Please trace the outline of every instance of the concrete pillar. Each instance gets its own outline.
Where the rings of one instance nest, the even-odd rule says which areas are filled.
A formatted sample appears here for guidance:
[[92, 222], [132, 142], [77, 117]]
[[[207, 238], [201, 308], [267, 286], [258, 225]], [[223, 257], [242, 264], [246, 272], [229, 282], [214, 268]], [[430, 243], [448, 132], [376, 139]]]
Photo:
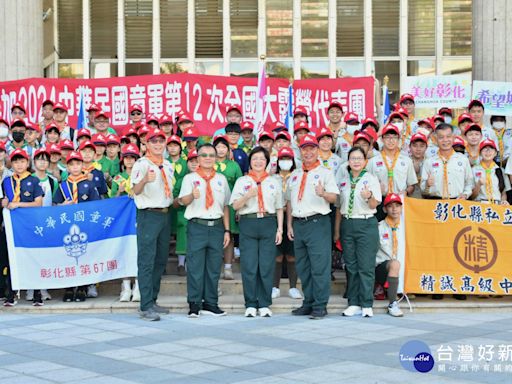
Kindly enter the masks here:
[[42, 0], [0, 0], [0, 47], [2, 47], [2, 53], [0, 56], [0, 81], [12, 80], [33, 77], [43, 77], [43, 13]]
[[512, 2], [505, 0], [473, 0], [472, 10], [473, 20], [473, 40], [472, 44], [473, 74], [473, 80], [502, 81], [512, 82], [512, 51], [510, 48], [512, 45], [512, 36], [509, 32], [512, 27]]

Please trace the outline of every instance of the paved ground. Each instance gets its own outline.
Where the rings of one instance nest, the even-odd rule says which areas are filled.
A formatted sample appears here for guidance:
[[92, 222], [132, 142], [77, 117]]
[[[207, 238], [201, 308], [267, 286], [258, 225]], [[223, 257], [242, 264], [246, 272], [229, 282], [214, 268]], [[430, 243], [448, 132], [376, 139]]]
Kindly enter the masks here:
[[[319, 322], [282, 314], [269, 319], [247, 319], [237, 314], [221, 318], [204, 317], [189, 320], [182, 314], [172, 314], [155, 323], [142, 322], [135, 314], [79, 314], [65, 315], [9, 314], [4, 311], [0, 316], [0, 383], [86, 383], [90, 384], [155, 383], [339, 383], [345, 381], [351, 383], [450, 383], [477, 382], [510, 383], [512, 375], [512, 313], [496, 313], [408, 314], [402, 319], [394, 319], [382, 314], [371, 319], [347, 318], [334, 314]], [[398, 356], [402, 344], [413, 339], [425, 342], [436, 360], [448, 358], [446, 350], [452, 349], [451, 362], [437, 362], [430, 374], [410, 372], [401, 367]], [[493, 346], [495, 355], [484, 357], [481, 346]], [[473, 348], [472, 362], [468, 360], [470, 344]], [[492, 361], [479, 361], [479, 356]], [[462, 345], [466, 354], [459, 354]]]

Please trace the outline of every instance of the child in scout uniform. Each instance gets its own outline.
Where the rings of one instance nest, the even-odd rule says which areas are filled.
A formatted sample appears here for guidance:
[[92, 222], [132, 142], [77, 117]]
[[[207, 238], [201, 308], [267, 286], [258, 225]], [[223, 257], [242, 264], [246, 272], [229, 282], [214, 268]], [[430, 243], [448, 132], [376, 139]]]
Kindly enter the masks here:
[[317, 136], [317, 140], [319, 145], [319, 158], [322, 165], [333, 172], [333, 175], [336, 175], [338, 169], [341, 165], [341, 159], [339, 156], [332, 152], [333, 142], [333, 135], [332, 131], [328, 128], [321, 128]]
[[7, 141], [6, 145], [6, 149], [8, 156], [16, 149], [22, 149], [30, 155], [31, 147], [30, 149], [25, 140], [25, 135], [27, 128], [25, 121], [22, 119], [17, 118], [12, 121], [10, 129], [10, 133], [12, 140]]
[[270, 162], [267, 168], [267, 172], [272, 175], [277, 173], [278, 154], [279, 150], [284, 147], [290, 147], [291, 143], [291, 135], [285, 130], [274, 131], [274, 136], [275, 140], [270, 148], [271, 148], [271, 152], [269, 152], [270, 156]]
[[260, 135], [258, 141], [258, 145], [262, 147], [268, 151], [271, 155], [273, 151], [273, 146], [275, 141], [274, 136], [271, 132], [265, 131], [263, 131]]
[[[39, 179], [39, 183], [43, 191], [42, 206], [52, 206], [53, 201], [53, 197], [59, 186], [58, 181], [50, 174], [47, 171], [50, 161], [50, 155], [47, 149], [43, 147], [35, 151], [33, 160], [35, 172], [31, 174]], [[41, 305], [46, 300], [51, 300], [51, 296], [46, 289], [41, 289], [39, 298], [38, 294], [34, 295], [34, 290], [27, 290], [26, 299], [28, 301], [34, 301], [34, 305]]]
[[[78, 152], [72, 151], [66, 160], [68, 171], [68, 175], [66, 181], [62, 181], [54, 196], [53, 201], [54, 204], [74, 204], [96, 200], [100, 199], [95, 183], [89, 180], [87, 176], [82, 172], [83, 168], [83, 160], [82, 155]], [[88, 286], [81, 286], [66, 289], [63, 299], [64, 303], [73, 301], [82, 302], [86, 300]]]
[[225, 128], [226, 135], [225, 136], [228, 141], [230, 147], [231, 153], [231, 158], [237, 162], [243, 174], [247, 174], [249, 166], [247, 155], [244, 150], [238, 147], [238, 143], [240, 139], [241, 128], [238, 123], [228, 123]]
[[466, 141], [466, 154], [472, 167], [480, 163], [480, 150], [479, 146], [482, 139], [482, 129], [479, 124], [472, 123], [467, 125], [466, 125], [463, 133]]
[[[3, 180], [2, 185], [3, 196], [2, 203], [2, 207], [9, 209], [37, 207], [42, 205], [43, 195], [43, 190], [39, 184], [39, 180], [29, 172], [30, 158], [27, 152], [17, 147], [11, 154], [10, 158], [13, 174]], [[16, 305], [15, 293], [12, 289], [10, 278], [8, 255], [2, 253], [1, 267], [6, 280], [7, 289], [6, 298], [3, 305], [7, 307]], [[42, 305], [41, 291], [37, 290], [34, 295], [34, 305]]]
[[88, 128], [81, 128], [77, 133], [77, 144], [80, 146], [83, 142], [88, 141], [89, 141], [92, 139], [92, 135]]
[[96, 151], [96, 146], [90, 141], [85, 141], [80, 145], [79, 150], [83, 160], [83, 171], [86, 176], [92, 181], [93, 181], [100, 196], [101, 197], [107, 197], [108, 191], [106, 182], [102, 171], [98, 170], [93, 162]]
[[496, 160], [500, 167], [504, 168], [506, 165], [512, 145], [512, 129], [506, 127], [506, 117], [498, 115], [491, 115], [490, 120], [491, 128], [486, 128], [485, 132], [484, 137], [485, 138], [493, 140], [496, 144], [498, 153]]
[[247, 155], [253, 148], [255, 143], [255, 139], [253, 131], [254, 129], [254, 124], [249, 121], [245, 121], [241, 123], [241, 136], [243, 141], [241, 145], [239, 146]]
[[[191, 126], [183, 131], [183, 140], [185, 144], [183, 148], [183, 156], [187, 156], [190, 151], [197, 148], [199, 140], [199, 133], [195, 127]], [[186, 115], [185, 118], [187, 118]]]
[[60, 172], [65, 172], [66, 170], [66, 159], [70, 152], [74, 150], [75, 150], [73, 144], [70, 140], [66, 139], [60, 142], [59, 146], [61, 153], [61, 158], [58, 164], [58, 168], [62, 171]]
[[[294, 151], [295, 155], [294, 159], [297, 167], [301, 167], [301, 158], [300, 143], [303, 137], [311, 133], [307, 120], [307, 115], [304, 120], [296, 121], [296, 118], [294, 118], [294, 132], [295, 140], [292, 142], [291, 147]], [[299, 117], [304, 116], [302, 113], [296, 116]]]
[[271, 177], [265, 170], [270, 160], [268, 152], [261, 147], [256, 147], [250, 152], [249, 157], [250, 170], [248, 175], [239, 178], [236, 182], [231, 195], [230, 203], [240, 216], [240, 261], [246, 311], [245, 317], [256, 317], [258, 310], [261, 317], [271, 317], [272, 313], [269, 307], [272, 302], [272, 287], [275, 263], [276, 245], [281, 244], [283, 233], [283, 207], [282, 182], [276, 178]]
[[428, 140], [426, 136], [421, 133], [416, 133], [411, 137], [410, 144], [410, 150], [411, 158], [414, 168], [414, 169], [418, 182], [414, 187], [414, 191], [409, 196], [417, 198], [421, 198], [421, 191], [420, 187], [421, 181], [421, 174], [427, 148], [428, 144]]
[[[230, 159], [230, 149], [228, 140], [226, 136], [219, 136], [214, 138], [213, 143], [216, 150], [217, 157], [217, 161], [214, 167], [216, 172], [223, 174], [227, 180], [231, 192], [237, 179], [243, 176], [243, 174], [238, 163]], [[224, 251], [224, 273], [223, 278], [226, 280], [233, 280], [232, 264], [234, 255], [234, 243], [233, 239]], [[239, 233], [238, 226], [234, 209], [230, 206], [230, 228], [232, 236]]]
[[[181, 157], [182, 147], [182, 143], [180, 137], [176, 135], [172, 135], [167, 138], [167, 147], [168, 159], [173, 168], [175, 181], [174, 185], [173, 196], [178, 196], [182, 180], [187, 172], [187, 161]], [[172, 234], [177, 235], [178, 227], [177, 221], [179, 216], [183, 219], [184, 208], [178, 205], [177, 207], [172, 207], [170, 212], [171, 216], [171, 226]], [[178, 256], [178, 264], [177, 271], [179, 276], [186, 276], [185, 265], [186, 248], [181, 248], [180, 250], [176, 249], [176, 253]], [[175, 247], [179, 247], [177, 243]]]
[[375, 276], [376, 283], [383, 285], [387, 282], [389, 287], [387, 291], [389, 302], [387, 309], [388, 314], [394, 317], [402, 317], [403, 313], [400, 309], [397, 299], [397, 295], [399, 279], [400, 264], [397, 258], [399, 245], [404, 243], [404, 239], [401, 238], [399, 229], [402, 210], [402, 200], [398, 194], [392, 193], [387, 195], [384, 201], [384, 208], [387, 214], [386, 219], [379, 223], [379, 236], [380, 244], [376, 255]]
[[343, 119], [343, 108], [340, 102], [336, 100], [332, 100], [329, 104], [327, 108], [327, 114], [329, 119], [329, 123], [327, 127], [332, 131], [333, 135], [333, 151], [335, 151], [338, 137], [342, 135], [340, 133], [344, 124]]
[[137, 160], [132, 171], [131, 184], [137, 211], [137, 217], [138, 279], [141, 298], [140, 305], [140, 317], [147, 321], [160, 321], [160, 314], [169, 314], [168, 309], [162, 307], [157, 304], [158, 295], [160, 290], [161, 278], [165, 270], [169, 254], [169, 245], [171, 232], [169, 208], [173, 200], [172, 190], [174, 173], [171, 164], [163, 156], [166, 145], [166, 138], [164, 132], [158, 129], [152, 129], [147, 135], [147, 151], [145, 156]]
[[378, 178], [365, 169], [366, 161], [366, 155], [360, 147], [353, 147], [348, 154], [347, 176], [338, 181], [340, 188], [340, 197], [337, 204], [339, 208], [337, 214], [334, 235], [334, 241], [341, 240], [346, 267], [348, 284], [347, 291], [348, 306], [343, 313], [343, 316], [351, 316], [360, 315], [367, 317], [373, 317], [373, 294], [375, 278], [375, 259], [379, 244], [378, 233], [378, 224], [375, 214], [381, 201], [382, 194]]
[[30, 122], [26, 124], [25, 141], [26, 142], [28, 151], [27, 152], [31, 157], [33, 154], [40, 146], [38, 139], [41, 132], [41, 130], [39, 126], [39, 124], [31, 122]]
[[223, 253], [222, 249], [227, 247], [231, 239], [229, 223], [229, 207], [230, 189], [226, 177], [222, 174], [215, 171], [214, 166], [217, 154], [215, 148], [210, 144], [204, 144], [198, 149], [199, 165], [195, 172], [187, 174], [183, 180], [179, 197], [180, 204], [186, 206], [185, 217], [188, 221], [187, 232], [187, 299], [190, 308], [188, 316], [192, 318], [197, 317], [201, 314], [208, 314], [216, 316], [222, 316], [227, 314], [218, 307], [218, 284], [221, 270]]
[[494, 141], [485, 138], [480, 144], [480, 156], [481, 160], [479, 164], [475, 165], [472, 169], [475, 183], [471, 198], [476, 201], [494, 204], [509, 205], [506, 192], [510, 189], [510, 181], [504, 177], [503, 170], [498, 166], [494, 160], [497, 154], [497, 147]]
[[95, 146], [96, 152], [94, 156], [94, 161], [93, 163], [95, 168], [103, 173], [105, 180], [109, 186], [112, 178], [110, 174], [112, 163], [106, 156], [107, 142], [107, 138], [102, 134], [98, 133], [93, 135], [92, 142]]
[[121, 146], [120, 138], [116, 135], [111, 134], [107, 136], [107, 144], [106, 157], [110, 162], [110, 170], [108, 171], [109, 175], [113, 178], [120, 173], [120, 163], [119, 154]]
[[[297, 273], [295, 263], [293, 241], [288, 238], [287, 233], [287, 219], [285, 215], [283, 222], [283, 238], [281, 243], [277, 245], [277, 252], [272, 293], [272, 299], [280, 298], [280, 281], [282, 273], [283, 262], [285, 260], [290, 289], [289, 287], [288, 295], [293, 299], [302, 299], [303, 297], [300, 291], [296, 288], [297, 280]], [[282, 186], [283, 194], [283, 207], [286, 203], [284, 198], [290, 174], [295, 170], [294, 153], [290, 147], [282, 147], [278, 153], [277, 173], [273, 176], [278, 179]], [[286, 216], [289, 214], [285, 212]]]
[[[134, 164], [140, 157], [139, 149], [136, 145], [128, 144], [122, 147], [121, 156], [122, 171], [113, 178], [112, 185], [110, 192], [110, 197], [116, 197], [125, 195], [134, 196], [131, 187], [131, 177]], [[120, 297], [120, 302], [127, 302], [131, 301], [136, 302], [140, 302], [140, 293], [136, 277], [132, 290], [131, 279], [126, 277], [122, 282]]]
[[45, 132], [45, 136], [43, 139], [44, 145], [48, 146], [51, 144], [59, 144], [60, 138], [60, 132], [59, 127], [54, 123], [56, 122], [52, 122], [52, 123], [46, 126]]
[[163, 131], [167, 139], [173, 135], [173, 124], [174, 122], [171, 116], [165, 114], [160, 117], [159, 122], [160, 129]]
[[61, 150], [59, 145], [47, 143], [45, 148], [47, 149], [50, 155], [50, 161], [48, 169], [48, 172], [52, 174], [52, 176], [56, 178], [59, 182], [67, 177], [67, 171], [62, 169], [60, 164], [61, 156]]
[[315, 136], [305, 134], [300, 143], [302, 162], [301, 168], [293, 171], [289, 178], [286, 190], [287, 210], [292, 215], [287, 215], [288, 237], [294, 241], [294, 247], [297, 271], [302, 283], [304, 298], [302, 306], [292, 311], [293, 315], [308, 315], [312, 319], [322, 319], [328, 314], [326, 309], [330, 294], [332, 239], [331, 221], [329, 215], [331, 209], [329, 204], [334, 204], [339, 193], [333, 173], [321, 165], [318, 159], [318, 144]]

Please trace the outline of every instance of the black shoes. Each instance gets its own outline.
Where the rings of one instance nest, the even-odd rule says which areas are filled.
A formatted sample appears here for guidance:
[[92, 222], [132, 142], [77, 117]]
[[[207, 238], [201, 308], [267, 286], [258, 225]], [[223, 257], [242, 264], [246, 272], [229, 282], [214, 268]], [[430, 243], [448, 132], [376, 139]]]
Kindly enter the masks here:
[[302, 306], [293, 310], [292, 311], [292, 315], [297, 316], [308, 316], [312, 314], [313, 310], [311, 307], [306, 307]]
[[203, 306], [202, 310], [200, 312], [201, 314], [205, 314], [215, 316], [217, 317], [226, 315], [226, 312], [222, 310], [217, 306], [219, 305], [212, 305], [204, 303]]
[[326, 309], [315, 309], [317, 310], [313, 310], [310, 315], [309, 318], [315, 320], [322, 319], [328, 315], [326, 314], [328, 314]]

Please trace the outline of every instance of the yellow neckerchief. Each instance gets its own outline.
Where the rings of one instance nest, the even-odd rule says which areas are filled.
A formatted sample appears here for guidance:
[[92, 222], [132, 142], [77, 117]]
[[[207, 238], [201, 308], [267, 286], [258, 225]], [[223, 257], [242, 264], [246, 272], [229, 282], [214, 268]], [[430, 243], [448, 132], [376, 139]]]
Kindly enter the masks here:
[[227, 167], [226, 162], [227, 164], [227, 159], [226, 159], [222, 161], [217, 161], [214, 165], [214, 170], [217, 171], [219, 170], [219, 167], [221, 173], [225, 171]]
[[74, 204], [78, 203], [78, 184], [79, 182], [87, 180], [87, 176], [83, 174], [81, 174], [75, 177], [71, 175], [69, 175], [66, 181], [67, 183], [71, 183], [72, 187], [71, 186], [72, 200]]
[[406, 124], [406, 129], [405, 133], [401, 133], [401, 141], [400, 148], [401, 150], [404, 146], [408, 138], [409, 139], [410, 137], [412, 132], [409, 120], [408, 121]]
[[381, 156], [382, 154], [383, 161], [387, 169], [388, 183], [388, 193], [394, 193], [394, 187], [393, 183], [394, 179], [394, 169], [396, 165], [398, 158], [400, 154], [400, 150], [396, 149], [395, 152], [394, 156], [392, 158], [392, 162], [391, 166], [389, 165], [385, 151], [382, 151]]
[[485, 165], [484, 161], [481, 161], [480, 164], [483, 169], [484, 169], [485, 173], [485, 178], [486, 182], [485, 186], [487, 199], [490, 203], [494, 201], [493, 196], [493, 190], [492, 177], [494, 168], [498, 165], [493, 161], [492, 161], [487, 165]]
[[[283, 192], [286, 192], [287, 181], [291, 174], [291, 172], [287, 171], [281, 171], [280, 176], [282, 177], [283, 181]], [[283, 172], [287, 172], [287, 174], [284, 174], [283, 176]]]
[[319, 151], [319, 158], [321, 161], [324, 167], [330, 169], [328, 161], [332, 156], [332, 152], [329, 151], [327, 154], [322, 153], [324, 152]]
[[395, 259], [397, 258], [398, 247], [398, 243], [397, 232], [399, 228], [400, 223], [400, 219], [397, 220], [399, 221], [395, 223], [388, 215], [385, 219], [385, 222], [388, 224], [392, 231], [392, 258]]
[[472, 153], [471, 149], [469, 144], [466, 144], [465, 148], [468, 155], [468, 157], [472, 166], [475, 165], [479, 157], [479, 148], [477, 147], [476, 151]]
[[90, 163], [90, 165], [86, 167], [84, 164], [83, 168], [82, 171], [83, 171], [85, 175], [87, 175], [93, 171], [96, 167], [94, 163]]
[[503, 164], [503, 158], [505, 154], [504, 144], [503, 137], [505, 132], [505, 128], [500, 129], [500, 130], [493, 128], [498, 139], [498, 145], [500, 161], [501, 165]]
[[342, 136], [345, 141], [350, 145], [348, 146], [352, 146], [353, 139], [353, 135], [351, 135], [347, 132], [349, 131], [345, 131], [345, 132]]
[[[131, 181], [131, 172], [126, 179], [120, 174], [117, 176], [116, 177], [114, 180], [118, 185], [119, 186], [123, 184], [124, 184], [125, 190], [125, 191], [128, 195], [132, 196]], [[125, 168], [125, 172], [127, 172], [126, 170]]]
[[21, 194], [21, 181], [31, 175], [31, 173], [27, 171], [24, 171], [21, 175], [15, 174], [14, 173], [11, 179], [11, 183], [13, 183], [13, 180], [16, 181], [16, 185], [13, 189], [14, 193], [13, 201], [11, 202], [20, 202]]
[[452, 148], [452, 150], [447, 158], [443, 158], [440, 153], [439, 151], [438, 154], [443, 164], [443, 194], [442, 198], [444, 199], [448, 199], [450, 197], [449, 193], [448, 184], [448, 163], [450, 159], [455, 152]]

